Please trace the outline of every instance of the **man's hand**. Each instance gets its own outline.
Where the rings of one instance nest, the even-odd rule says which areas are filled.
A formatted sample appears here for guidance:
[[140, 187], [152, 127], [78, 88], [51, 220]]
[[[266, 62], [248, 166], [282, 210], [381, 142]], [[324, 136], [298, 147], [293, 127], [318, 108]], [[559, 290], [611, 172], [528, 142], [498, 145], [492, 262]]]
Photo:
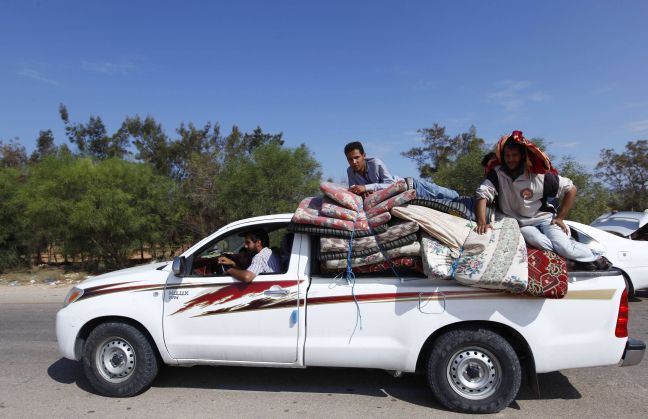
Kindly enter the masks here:
[[234, 261], [225, 256], [219, 256], [217, 260], [219, 264], [226, 266], [234, 267], [236, 264]]
[[491, 224], [479, 224], [475, 227], [474, 231], [481, 235], [484, 234], [490, 229], [492, 230], [493, 228]]
[[350, 191], [358, 195], [364, 195], [367, 191], [366, 192], [366, 187], [363, 185], [351, 185], [349, 189], [349, 191]]
[[562, 229], [565, 234], [569, 236], [570, 235], [570, 231], [568, 226], [566, 225], [562, 219], [558, 218], [554, 218], [551, 222], [551, 224], [553, 224], [557, 225]]

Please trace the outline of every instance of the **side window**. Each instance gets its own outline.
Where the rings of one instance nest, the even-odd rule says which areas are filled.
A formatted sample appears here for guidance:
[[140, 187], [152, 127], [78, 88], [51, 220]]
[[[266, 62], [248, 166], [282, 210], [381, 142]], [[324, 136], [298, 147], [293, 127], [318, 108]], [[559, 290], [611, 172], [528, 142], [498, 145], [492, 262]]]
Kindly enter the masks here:
[[[254, 254], [245, 249], [245, 234], [251, 230], [249, 228], [237, 230], [209, 244], [194, 255], [191, 270], [191, 276], [227, 276], [223, 267], [218, 262], [218, 257], [224, 255], [235, 261], [238, 268], [247, 269], [251, 264]], [[254, 229], [262, 228], [268, 233], [269, 247], [272, 251], [274, 257], [281, 261], [280, 271], [270, 273], [274, 274], [287, 272], [292, 253], [293, 233], [288, 232], [285, 224], [270, 224], [266, 225], [255, 225]]]

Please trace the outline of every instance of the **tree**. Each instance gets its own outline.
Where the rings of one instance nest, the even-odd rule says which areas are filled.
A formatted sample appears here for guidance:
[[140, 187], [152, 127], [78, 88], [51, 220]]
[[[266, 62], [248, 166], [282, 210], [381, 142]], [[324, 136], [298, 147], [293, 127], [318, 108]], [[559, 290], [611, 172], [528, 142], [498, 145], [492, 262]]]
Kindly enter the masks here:
[[307, 147], [303, 144], [295, 149], [286, 148], [274, 142], [257, 147], [250, 155], [242, 155], [228, 162], [219, 178], [220, 185], [216, 199], [222, 203], [222, 209], [229, 221], [242, 218], [281, 212], [292, 212], [303, 198], [317, 193], [321, 179], [320, 165], [312, 156]]
[[571, 179], [574, 184], [577, 188], [577, 197], [573, 207], [568, 214], [569, 219], [586, 224], [590, 223], [596, 218], [609, 210], [608, 204], [612, 193], [603, 185], [595, 180], [594, 176], [581, 164], [576, 161], [573, 157], [568, 156], [563, 158], [557, 166], [561, 176]]
[[90, 116], [87, 124], [77, 123], [70, 122], [67, 108], [62, 104], [60, 104], [59, 111], [60, 116], [65, 125], [65, 129], [66, 135], [71, 143], [76, 145], [80, 154], [100, 159], [117, 158], [122, 158], [128, 154], [128, 133], [126, 129], [121, 129], [111, 136], [108, 136], [106, 128], [100, 117]]
[[616, 209], [642, 211], [648, 207], [648, 196], [647, 192], [648, 182], [648, 140], [639, 140], [634, 142], [627, 142], [624, 153], [617, 153], [612, 149], [602, 149], [600, 156], [600, 160], [595, 169], [596, 176], [612, 187], [617, 196], [623, 199], [615, 201]]
[[23, 240], [23, 233], [21, 229], [23, 213], [22, 209], [16, 200], [16, 196], [22, 184], [22, 175], [18, 169], [11, 167], [0, 167], [0, 272], [26, 263], [21, 257], [25, 250]]
[[37, 139], [36, 144], [36, 149], [32, 153], [30, 159], [33, 162], [41, 161], [44, 157], [52, 155], [57, 152], [57, 148], [54, 142], [54, 136], [52, 130], [48, 129], [49, 130], [41, 130]]
[[134, 117], [127, 117], [122, 124], [122, 130], [125, 130], [131, 136], [133, 144], [137, 150], [136, 159], [151, 164], [154, 168], [157, 174], [171, 176], [174, 165], [174, 159], [171, 144], [161, 125], [153, 117], [148, 116], [143, 120], [138, 116]]
[[436, 123], [430, 128], [424, 128], [416, 131], [423, 136], [422, 141], [424, 146], [420, 147], [415, 147], [400, 154], [415, 161], [421, 177], [428, 178], [440, 170], [442, 166], [446, 165], [455, 160], [462, 155], [477, 150], [481, 150], [484, 144], [484, 140], [478, 137], [474, 126], [470, 127], [468, 132], [461, 133], [453, 137], [446, 134], [446, 128]]
[[0, 167], [21, 168], [27, 164], [28, 160], [25, 147], [17, 143], [17, 139], [8, 141], [10, 142], [5, 143], [0, 140]]
[[484, 169], [481, 165], [481, 161], [486, 152], [485, 147], [477, 147], [472, 150], [459, 156], [453, 161], [442, 165], [434, 175], [434, 182], [438, 184], [455, 190], [461, 195], [472, 196], [484, 177]]

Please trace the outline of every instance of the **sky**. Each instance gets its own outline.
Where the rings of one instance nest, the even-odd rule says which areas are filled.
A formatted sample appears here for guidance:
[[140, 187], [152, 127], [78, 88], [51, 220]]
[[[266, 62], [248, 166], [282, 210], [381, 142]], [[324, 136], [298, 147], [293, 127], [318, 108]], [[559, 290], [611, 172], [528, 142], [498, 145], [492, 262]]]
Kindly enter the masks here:
[[127, 115], [154, 116], [171, 136], [182, 121], [201, 125], [217, 121], [226, 135], [234, 124], [246, 132], [260, 125], [267, 133], [283, 132], [286, 146], [307, 145], [321, 165], [324, 177], [344, 182], [347, 164], [342, 150], [347, 141], [362, 140], [368, 156], [380, 157], [398, 176], [416, 176], [416, 165], [399, 153], [422, 144], [417, 130], [439, 123], [453, 136], [475, 126], [479, 136], [492, 143], [513, 130], [522, 130], [527, 138], [541, 137], [550, 143], [549, 150], [555, 157], [572, 156], [591, 170], [605, 147], [622, 152], [627, 142], [648, 138], [648, 1], [332, 1], [118, 1], [0, 1], [0, 141], [16, 139], [31, 152], [40, 130], [52, 129], [57, 144], [68, 143], [58, 112], [59, 103], [66, 104], [72, 122], [86, 122], [91, 115], [100, 116], [112, 134]]

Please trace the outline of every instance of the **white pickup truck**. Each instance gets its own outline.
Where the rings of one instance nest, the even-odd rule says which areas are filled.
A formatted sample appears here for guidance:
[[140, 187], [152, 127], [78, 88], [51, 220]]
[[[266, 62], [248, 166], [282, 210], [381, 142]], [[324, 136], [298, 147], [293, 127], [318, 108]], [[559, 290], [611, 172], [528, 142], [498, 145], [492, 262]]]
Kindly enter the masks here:
[[[623, 277], [618, 271], [570, 273], [569, 293], [561, 300], [535, 298], [463, 286], [448, 280], [429, 280], [413, 272], [358, 274], [353, 285], [343, 279], [321, 273], [315, 255], [319, 241], [316, 236], [286, 231], [292, 213], [246, 219], [228, 225], [196, 244], [171, 263], [156, 263], [97, 276], [72, 288], [56, 318], [57, 341], [64, 357], [82, 361], [89, 382], [102, 394], [112, 396], [133, 396], [151, 386], [161, 362], [170, 365], [231, 365], [303, 368], [313, 366], [385, 369], [397, 374], [420, 372], [426, 375], [433, 394], [441, 403], [452, 410], [481, 413], [496, 412], [511, 404], [518, 392], [523, 370], [537, 392], [536, 374], [571, 368], [613, 365], [637, 365], [644, 356], [645, 343], [627, 338], [628, 306]], [[245, 284], [222, 274], [215, 257], [223, 251], [236, 251], [243, 246], [242, 232], [263, 227], [270, 234], [271, 244], [287, 243], [282, 273], [258, 275], [251, 284]]]

